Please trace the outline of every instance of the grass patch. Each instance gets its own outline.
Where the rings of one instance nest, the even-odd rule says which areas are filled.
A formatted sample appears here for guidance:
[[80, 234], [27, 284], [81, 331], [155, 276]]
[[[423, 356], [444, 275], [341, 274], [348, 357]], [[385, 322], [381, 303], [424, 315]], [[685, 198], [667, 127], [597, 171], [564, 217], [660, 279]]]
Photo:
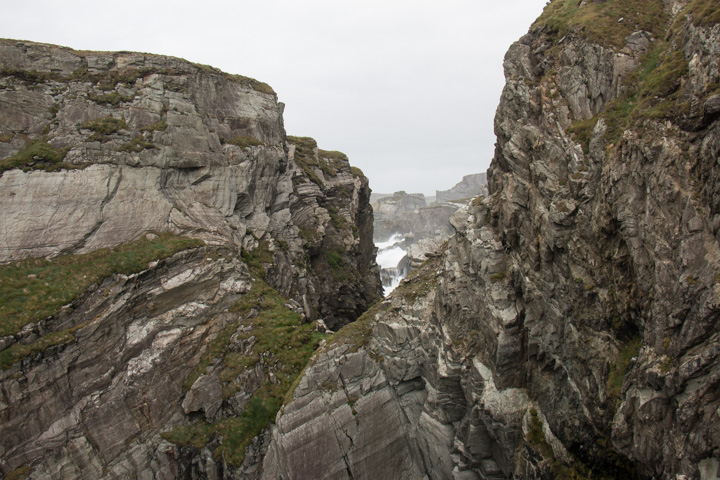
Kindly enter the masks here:
[[162, 120], [159, 121], [151, 125], [149, 125], [140, 129], [141, 132], [147, 132], [164, 131], [168, 126], [166, 122]]
[[638, 336], [636, 336], [623, 345], [617, 360], [615, 364], [610, 366], [606, 387], [607, 391], [607, 398], [619, 399], [623, 382], [630, 362], [632, 358], [637, 356], [643, 340]]
[[119, 152], [129, 152], [138, 153], [146, 149], [151, 149], [156, 148], [154, 144], [150, 142], [145, 141], [142, 137], [136, 137], [131, 140], [120, 147], [118, 149]]
[[438, 278], [437, 271], [441, 268], [442, 264], [440, 256], [436, 257], [432, 257], [424, 261], [422, 265], [407, 276], [394, 291], [401, 295], [408, 302], [414, 302], [418, 299], [424, 297], [434, 289], [438, 284]]
[[323, 348], [323, 351], [328, 351], [338, 345], [349, 345], [351, 351], [356, 351], [366, 345], [374, 328], [375, 322], [375, 316], [380, 313], [386, 311], [390, 308], [390, 303], [385, 301], [380, 300], [373, 305], [356, 320], [343, 327], [335, 333]]
[[146, 269], [149, 262], [171, 256], [178, 251], [203, 245], [203, 241], [167, 234], [160, 234], [157, 238], [150, 240], [144, 238], [110, 249], [101, 249], [86, 254], [61, 256], [50, 260], [40, 258], [28, 259], [0, 266], [0, 336], [12, 335], [18, 332], [27, 324], [41, 320], [57, 313], [63, 305], [70, 303], [90, 286], [113, 274], [133, 274]]
[[551, 462], [555, 460], [555, 456], [552, 448], [547, 441], [543, 429], [543, 425], [541, 419], [539, 418], [537, 410], [532, 407], [529, 411], [531, 418], [530, 427], [526, 437], [528, 443], [539, 450], [543, 458], [551, 461]]
[[334, 250], [326, 250], [325, 252], [328, 263], [333, 270], [338, 271], [342, 271], [345, 267], [345, 260], [342, 252]]
[[506, 279], [508, 275], [506, 271], [501, 271], [491, 275], [490, 278], [491, 283], [497, 283], [502, 281]]
[[347, 155], [341, 152], [337, 151], [328, 151], [320, 149], [319, 148], [318, 153], [319, 157], [330, 160], [334, 162], [340, 163], [349, 162]]
[[294, 160], [301, 168], [309, 179], [311, 181], [320, 186], [324, 183], [322, 181], [318, 176], [313, 169], [313, 167], [321, 167], [316, 157], [317, 142], [313, 139], [309, 137], [303, 137], [287, 136], [287, 141], [295, 146]]
[[225, 74], [233, 81], [238, 84], [248, 87], [258, 92], [272, 95], [276, 95], [276, 93], [272, 87], [268, 84], [249, 77], [244, 76], [235, 74]]
[[57, 345], [69, 343], [75, 339], [74, 333], [86, 324], [81, 324], [71, 328], [60, 331], [50, 332], [44, 335], [32, 343], [26, 344], [15, 343], [8, 348], [0, 352], [0, 369], [4, 370], [10, 367], [16, 362], [28, 356], [45, 351], [49, 347]]
[[115, 70], [96, 73], [90, 73], [86, 67], [82, 67], [69, 75], [58, 80], [69, 82], [67, 81], [88, 82], [93, 83], [98, 89], [105, 91], [110, 91], [115, 90], [118, 85], [122, 84], [128, 86], [133, 86], [138, 79], [143, 78], [148, 75], [156, 72], [156, 70], [151, 68]]
[[575, 121], [567, 130], [582, 147], [585, 153], [589, 153], [589, 145], [593, 131], [599, 119], [603, 118], [607, 126], [606, 137], [608, 143], [615, 144], [621, 139], [624, 131], [634, 125], [638, 125], [647, 119], [672, 119], [688, 112], [689, 105], [679, 103], [679, 91], [683, 78], [688, 72], [688, 64], [682, 51], [673, 50], [669, 43], [663, 41], [655, 44], [642, 58], [640, 67], [625, 80], [628, 93], [609, 102], [601, 113], [591, 119]]
[[[312, 229], [306, 228], [302, 226], [298, 226], [299, 230], [299, 235], [304, 241], [306, 245], [314, 243], [317, 239], [317, 235], [318, 235], [317, 231]], [[720, 280], [717, 281], [720, 283]], [[720, 273], [719, 276], [720, 279]]]
[[23, 169], [24, 171], [41, 169], [48, 171], [56, 171], [63, 168], [67, 169], [74, 168], [78, 168], [78, 166], [63, 163], [63, 160], [70, 148], [59, 149], [51, 146], [45, 138], [28, 141], [25, 148], [13, 156], [0, 160], [0, 175], [4, 172], [11, 169], [18, 168]]
[[265, 144], [259, 140], [251, 136], [247, 135], [238, 136], [236, 135], [229, 139], [223, 139], [223, 143], [225, 143], [237, 146], [243, 149], [248, 148], [255, 146], [264, 146]]
[[26, 83], [33, 84], [45, 83], [52, 80], [57, 80], [61, 78], [57, 73], [41, 72], [30, 70], [4, 69], [0, 71], [0, 78], [13, 77]]
[[576, 122], [571, 125], [567, 130], [568, 133], [572, 134], [574, 140], [582, 146], [583, 150], [586, 155], [589, 153], [589, 144], [592, 137], [592, 133], [599, 120], [599, 116], [596, 116], [590, 119]]
[[350, 164], [349, 163], [349, 159], [344, 153], [337, 151], [329, 151], [318, 149], [319, 166], [326, 175], [330, 175], [332, 176], [337, 175], [338, 170]]
[[664, 36], [664, 28], [670, 19], [663, 9], [663, 2], [656, 0], [609, 0], [601, 2], [587, 2], [583, 5], [577, 0], [554, 0], [548, 3], [536, 24], [545, 26], [556, 32], [559, 38], [569, 33], [574, 33], [600, 45], [617, 49], [624, 48], [626, 37], [638, 30], [644, 30], [652, 33], [656, 38]]
[[174, 444], [182, 446], [192, 446], [198, 449], [203, 448], [210, 440], [216, 430], [216, 426], [205, 423], [192, 424], [194, 425], [176, 427], [172, 430], [161, 434], [162, 438]]
[[339, 214], [338, 214], [336, 209], [329, 207], [328, 209], [328, 213], [330, 217], [330, 222], [338, 232], [342, 231], [348, 228], [348, 222], [346, 218]]
[[90, 93], [88, 95], [88, 99], [98, 104], [103, 105], [111, 105], [116, 106], [121, 103], [133, 101], [135, 96], [124, 96], [115, 91], [105, 94], [97, 95]]
[[711, 27], [720, 22], [720, 4], [715, 0], [694, 0], [687, 5], [684, 11], [685, 14], [690, 16], [694, 25], [704, 27]]
[[109, 140], [109, 135], [115, 134], [122, 130], [129, 129], [124, 119], [118, 119], [110, 116], [99, 119], [88, 121], [80, 125], [80, 128], [90, 130], [95, 133], [85, 140], [88, 141], [99, 141], [104, 142]]
[[[228, 310], [245, 318], [241, 322], [228, 325], [209, 346], [199, 364], [187, 378], [184, 386], [188, 390], [199, 376], [204, 373], [209, 365], [221, 360], [220, 379], [223, 385], [223, 396], [228, 399], [242, 387], [234, 382], [245, 370], [254, 366], [262, 359], [275, 373], [275, 382], [266, 379], [251, 397], [243, 413], [238, 417], [227, 418], [213, 425], [202, 423], [178, 428], [163, 434], [164, 438], [176, 444], [194, 446], [199, 449], [208, 444], [215, 435], [220, 434], [223, 442], [215, 449], [215, 458], [236, 466], [242, 463], [247, 446], [275, 417], [284, 399], [299, 377], [320, 342], [326, 335], [314, 331], [311, 324], [302, 324], [300, 315], [285, 307], [287, 300], [262, 280], [257, 277], [251, 290]], [[247, 341], [252, 337], [256, 340], [251, 351], [243, 353], [227, 350], [232, 337], [237, 342]]]
[[21, 467], [10, 472], [5, 476], [5, 480], [25, 480], [30, 475], [31, 469], [29, 465], [25, 465]]
[[258, 240], [258, 245], [253, 251], [245, 250], [242, 251], [241, 256], [243, 260], [247, 265], [253, 277], [260, 279], [265, 279], [266, 271], [265, 265], [274, 263], [274, 253], [270, 250], [268, 242], [262, 240]]
[[359, 168], [354, 166], [351, 166], [350, 169], [351, 173], [355, 176], [364, 176], [364, 175], [363, 171]]

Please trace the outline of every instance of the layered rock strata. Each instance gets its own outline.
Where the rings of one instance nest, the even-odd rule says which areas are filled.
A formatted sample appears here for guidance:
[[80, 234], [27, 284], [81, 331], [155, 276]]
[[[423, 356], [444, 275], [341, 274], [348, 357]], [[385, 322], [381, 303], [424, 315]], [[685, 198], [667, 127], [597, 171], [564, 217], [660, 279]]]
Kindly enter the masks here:
[[477, 196], [487, 196], [487, 173], [464, 175], [463, 179], [450, 189], [443, 191], [436, 191], [436, 201], [441, 202], [446, 202], [462, 200], [469, 200]]
[[[688, 478], [720, 478], [720, 357], [717, 307], [720, 303], [717, 185], [720, 132], [718, 123], [720, 12], [715, 2], [579, 2], [554, 0], [525, 37], [511, 47], [504, 60], [506, 83], [496, 117], [497, 148], [489, 173], [489, 197], [476, 199], [452, 217], [455, 232], [440, 258], [432, 258], [390, 297], [340, 336], [305, 372], [290, 403], [279, 414], [264, 465], [266, 478], [298, 478], [311, 472], [326, 472], [315, 478]], [[388, 468], [380, 472], [372, 459], [381, 459]]]
[[[58, 258], [58, 265], [71, 265], [90, 252], [117, 252], [134, 239], [183, 234], [206, 242], [147, 265], [135, 273], [112, 275], [95, 283], [56, 313], [12, 329], [13, 318], [4, 318], [0, 343], [0, 474], [36, 478], [249, 478], [256, 476], [263, 449], [262, 418], [270, 419], [287, 388], [321, 338], [307, 323], [323, 317], [331, 329], [355, 320], [381, 293], [372, 240], [372, 217], [367, 179], [341, 153], [318, 150], [314, 140], [285, 137], [281, 105], [269, 85], [178, 59], [145, 54], [80, 52], [60, 47], [3, 39], [0, 44], [0, 263], [35, 257]], [[31, 273], [32, 286], [42, 274]]]

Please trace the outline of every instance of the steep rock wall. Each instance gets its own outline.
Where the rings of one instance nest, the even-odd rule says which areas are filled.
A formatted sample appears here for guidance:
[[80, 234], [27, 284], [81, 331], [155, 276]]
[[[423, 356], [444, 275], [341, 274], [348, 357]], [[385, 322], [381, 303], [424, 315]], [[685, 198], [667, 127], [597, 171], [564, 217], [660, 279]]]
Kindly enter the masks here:
[[[206, 242], [145, 265], [134, 273], [116, 273], [99, 280], [53, 314], [11, 329], [14, 318], [3, 318], [0, 342], [0, 474], [44, 478], [251, 478], [256, 475], [264, 444], [262, 430], [320, 338], [308, 322], [322, 317], [332, 329], [354, 320], [381, 292], [372, 239], [372, 217], [367, 179], [341, 153], [312, 149], [302, 158], [283, 130], [282, 105], [269, 85], [178, 59], [145, 54], [80, 52], [60, 47], [4, 39], [0, 43], [0, 211], [0, 262], [12, 265], [47, 265], [46, 260], [6, 263], [41, 256], [66, 266], [102, 251], [119, 258], [128, 242], [186, 235]], [[44, 280], [43, 273], [30, 273], [27, 281]]]
[[[293, 478], [297, 472], [328, 471], [326, 478], [411, 478], [577, 478], [718, 478], [720, 442], [717, 273], [719, 269], [716, 176], [720, 145], [718, 121], [720, 13], [714, 2], [577, 2], [554, 0], [528, 34], [510, 48], [505, 58], [506, 84], [496, 116], [497, 149], [489, 173], [489, 198], [476, 200], [452, 218], [456, 232], [440, 259], [433, 259], [357, 325], [309, 367], [289, 403], [279, 415], [265, 462], [268, 478]], [[408, 462], [377, 475], [365, 460], [388, 451], [402, 452]], [[327, 452], [309, 456], [303, 447], [321, 439], [331, 439]], [[390, 430], [387, 442], [376, 442], [380, 430]]]

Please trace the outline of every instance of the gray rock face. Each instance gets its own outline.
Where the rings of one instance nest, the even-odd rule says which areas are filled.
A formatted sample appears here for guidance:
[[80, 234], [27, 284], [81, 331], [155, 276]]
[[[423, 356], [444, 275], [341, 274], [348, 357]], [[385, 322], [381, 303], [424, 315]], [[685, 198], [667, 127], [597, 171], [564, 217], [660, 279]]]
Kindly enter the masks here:
[[[2, 172], [0, 209], [4, 235], [0, 243], [0, 263], [27, 257], [82, 253], [128, 242], [151, 230], [196, 236], [211, 244], [253, 250], [259, 238], [271, 241], [278, 256], [272, 282], [285, 294], [309, 305], [307, 316], [314, 319], [337, 309], [338, 290], [345, 289], [343, 311], [336, 314], [340, 326], [357, 317], [380, 291], [373, 260], [368, 179], [352, 172], [347, 158], [335, 160], [332, 170], [303, 166], [288, 155], [280, 103], [270, 87], [254, 80], [225, 73], [177, 59], [137, 53], [91, 53], [26, 42], [0, 41], [0, 107], [3, 113], [0, 134], [7, 144], [6, 158], [23, 150], [28, 139], [45, 138], [54, 149], [67, 149], [62, 170], [50, 172], [28, 165]], [[333, 249], [370, 289], [323, 285], [324, 274], [302, 267], [306, 254], [316, 258], [320, 247]], [[54, 55], [62, 56], [62, 67], [52, 66]], [[311, 241], [301, 235], [301, 228], [312, 231]]]
[[480, 195], [487, 196], [487, 173], [480, 173], [478, 174], [466, 175], [460, 182], [450, 189], [445, 191], [436, 191], [436, 200], [439, 202], [448, 202], [465, 199], [468, 200]]
[[[552, 478], [576, 475], [597, 478], [717, 478], [720, 450], [718, 320], [720, 255], [717, 188], [720, 127], [712, 109], [719, 74], [717, 61], [720, 27], [693, 22], [678, 5], [668, 43], [661, 43], [668, 31], [635, 32], [621, 49], [600, 45], [572, 29], [561, 36], [540, 21], [505, 56], [506, 84], [494, 123], [499, 142], [489, 173], [489, 197], [460, 209], [450, 220], [456, 232], [440, 258], [432, 259], [385, 302], [346, 332], [306, 371], [292, 400], [279, 414], [265, 462], [266, 478], [289, 478], [315, 467], [334, 473], [332, 478], [401, 478], [405, 471], [415, 478]], [[387, 450], [400, 452], [412, 465], [392, 466], [380, 474], [370, 471], [363, 460], [375, 454], [382, 459]], [[329, 454], [316, 454], [310, 466], [302, 446], [330, 438]], [[647, 49], [681, 67], [652, 69], [643, 55]], [[602, 2], [582, 2], [581, 9], [603, 9]], [[389, 443], [372, 443], [384, 431]], [[638, 87], [632, 72], [645, 71]], [[323, 391], [320, 384], [341, 386]], [[630, 115], [617, 108], [636, 108]]]
[[[249, 325], [269, 303], [284, 318], [323, 319], [332, 330], [356, 319], [381, 293], [372, 239], [373, 232], [368, 181], [342, 154], [310, 148], [299, 154], [301, 139], [285, 137], [281, 105], [268, 85], [178, 59], [145, 54], [78, 52], [60, 47], [0, 39], [0, 261], [90, 252], [127, 243], [151, 232], [169, 232], [203, 239], [207, 246], [183, 251], [132, 276], [115, 275], [92, 287], [58, 313], [0, 339], [0, 354], [56, 332], [73, 331], [68, 340], [22, 357], [0, 372], [0, 476], [25, 472], [33, 479], [76, 478], [257, 478], [269, 437], [262, 433], [248, 442], [242, 463], [216, 453], [232, 439], [216, 432], [203, 438], [202, 426], [236, 425], [256, 391], [297, 372], [260, 347]], [[199, 432], [198, 436], [178, 440], [172, 432]]]
[[25, 465], [32, 465], [32, 478], [114, 478], [145, 475], [173, 478], [177, 472], [178, 449], [161, 438], [159, 434], [171, 425], [186, 422], [183, 410], [203, 410], [210, 417], [222, 402], [222, 395], [210, 400], [211, 389], [198, 396], [194, 388], [183, 398], [183, 381], [198, 362], [208, 343], [227, 325], [236, 321], [236, 316], [227, 313], [227, 308], [251, 287], [252, 280], [241, 261], [220, 256], [218, 261], [208, 261], [215, 251], [207, 247], [195, 251], [180, 253], [140, 274], [129, 276], [117, 275], [107, 279], [93, 291], [89, 292], [61, 316], [48, 321], [42, 328], [52, 330], [55, 323], [81, 327], [75, 334], [75, 340], [25, 359], [0, 373], [2, 470], [6, 473]]
[[373, 202], [374, 218], [374, 233], [376, 241], [383, 241], [388, 239], [394, 234], [399, 234], [405, 236], [411, 236], [416, 239], [439, 236], [447, 236], [452, 233], [452, 229], [448, 222], [449, 217], [459, 206], [451, 204], [435, 204], [427, 206], [423, 194], [407, 194], [401, 191], [389, 196], [383, 197]]

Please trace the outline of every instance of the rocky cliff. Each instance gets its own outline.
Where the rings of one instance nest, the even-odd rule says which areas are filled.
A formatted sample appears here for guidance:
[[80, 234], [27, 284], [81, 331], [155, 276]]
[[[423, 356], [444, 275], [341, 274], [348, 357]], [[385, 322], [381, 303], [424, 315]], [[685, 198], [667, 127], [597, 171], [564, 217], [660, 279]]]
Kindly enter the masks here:
[[438, 202], [446, 202], [473, 198], [480, 195], [487, 196], [487, 173], [464, 175], [463, 179], [450, 189], [443, 191], [436, 191], [436, 198]]
[[458, 207], [457, 205], [439, 204], [432, 204], [428, 206], [423, 194], [408, 194], [402, 190], [391, 195], [378, 199], [373, 203], [374, 215], [374, 233], [376, 241], [384, 241], [390, 238], [393, 234], [397, 234], [418, 239], [439, 236], [446, 236], [452, 233], [452, 228], [447, 220]]
[[325, 327], [336, 328], [356, 319], [381, 293], [373, 243], [368, 181], [340, 152], [321, 151], [313, 139], [285, 136], [281, 104], [268, 84], [177, 59], [146, 54], [84, 52], [29, 42], [0, 39], [0, 258], [2, 301], [0, 313], [0, 474], [8, 478], [209, 478], [254, 476], [263, 448], [263, 430], [280, 405], [283, 396], [325, 334], [322, 325], [314, 330], [312, 321], [323, 318]]
[[720, 155], [720, 8], [715, 0], [667, 1], [600, 1], [552, 0], [527, 35], [509, 49], [504, 64], [506, 83], [494, 122], [498, 145], [488, 174], [489, 197], [476, 199], [452, 217], [455, 234], [439, 258], [431, 258], [387, 299], [337, 335], [307, 369], [278, 418], [264, 462], [264, 478], [493, 478], [677, 478], [712, 479], [720, 477], [720, 286], [718, 159]]

